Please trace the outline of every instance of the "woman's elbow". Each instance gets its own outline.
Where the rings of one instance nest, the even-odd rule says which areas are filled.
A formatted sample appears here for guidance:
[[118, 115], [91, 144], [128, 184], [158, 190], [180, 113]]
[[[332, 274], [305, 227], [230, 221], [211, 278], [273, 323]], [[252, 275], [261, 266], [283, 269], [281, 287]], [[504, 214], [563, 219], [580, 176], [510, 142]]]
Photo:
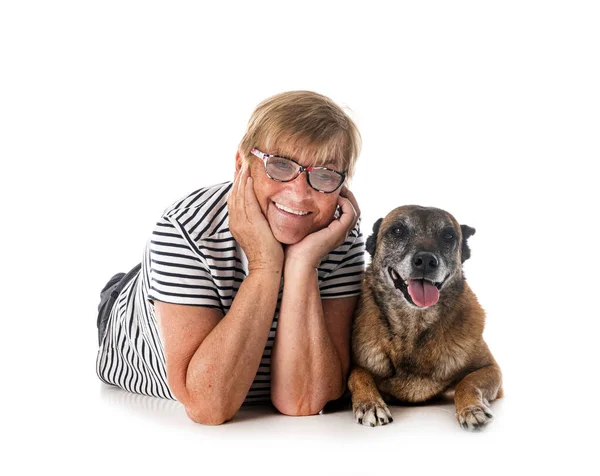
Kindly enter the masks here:
[[213, 426], [220, 425], [232, 419], [238, 411], [233, 411], [224, 405], [200, 403], [192, 403], [194, 404], [185, 405], [186, 415], [193, 421], [205, 425], [209, 425]]
[[272, 403], [279, 412], [285, 415], [292, 416], [309, 416], [318, 414], [329, 400], [320, 398], [310, 398], [313, 396], [307, 396], [307, 398], [303, 398], [293, 399], [288, 396], [280, 397], [276, 395], [272, 395]]
[[278, 402], [278, 403], [273, 402], [273, 404], [278, 411], [283, 414], [289, 416], [310, 416], [318, 414], [323, 407], [317, 406], [306, 406], [295, 404], [291, 404]]

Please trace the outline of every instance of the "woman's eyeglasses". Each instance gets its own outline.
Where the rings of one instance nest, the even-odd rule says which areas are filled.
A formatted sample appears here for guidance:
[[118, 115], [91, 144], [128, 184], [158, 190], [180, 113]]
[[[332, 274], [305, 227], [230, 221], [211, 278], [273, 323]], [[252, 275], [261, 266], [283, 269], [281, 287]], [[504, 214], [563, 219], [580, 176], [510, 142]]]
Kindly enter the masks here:
[[293, 180], [305, 171], [307, 174], [307, 183], [315, 190], [322, 193], [331, 193], [337, 190], [344, 182], [345, 178], [345, 174], [325, 167], [304, 167], [293, 160], [289, 158], [263, 153], [254, 147], [250, 152], [257, 157], [263, 160], [267, 176], [273, 180], [281, 182], [288, 182]]

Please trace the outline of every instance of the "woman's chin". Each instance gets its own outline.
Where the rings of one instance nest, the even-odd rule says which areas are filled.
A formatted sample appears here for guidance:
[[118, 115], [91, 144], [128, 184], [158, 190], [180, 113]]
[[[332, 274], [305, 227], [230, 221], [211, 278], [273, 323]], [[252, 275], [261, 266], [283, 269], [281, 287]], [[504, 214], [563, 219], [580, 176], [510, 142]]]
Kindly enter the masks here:
[[325, 223], [315, 223], [311, 216], [304, 216], [300, 218], [291, 216], [287, 216], [278, 210], [272, 208], [267, 215], [267, 221], [276, 240], [285, 245], [292, 245], [301, 241], [307, 236], [324, 228], [330, 223], [333, 218], [333, 212], [331, 219]]
[[301, 241], [306, 235], [301, 233], [295, 232], [297, 233], [286, 232], [279, 230], [273, 232], [275, 239], [284, 245], [292, 245], [297, 243]]
[[276, 240], [285, 245], [292, 245], [299, 242], [311, 232], [312, 223], [306, 220], [309, 217], [303, 217], [299, 219], [291, 216], [287, 216], [280, 211], [272, 208], [267, 215], [270, 228]]
[[288, 226], [281, 226], [281, 223], [273, 223], [269, 220], [269, 224], [275, 239], [284, 245], [293, 245], [303, 240], [307, 236], [312, 233], [314, 233], [326, 227], [326, 225], [322, 225], [316, 228], [313, 222], [312, 227], [299, 229]]

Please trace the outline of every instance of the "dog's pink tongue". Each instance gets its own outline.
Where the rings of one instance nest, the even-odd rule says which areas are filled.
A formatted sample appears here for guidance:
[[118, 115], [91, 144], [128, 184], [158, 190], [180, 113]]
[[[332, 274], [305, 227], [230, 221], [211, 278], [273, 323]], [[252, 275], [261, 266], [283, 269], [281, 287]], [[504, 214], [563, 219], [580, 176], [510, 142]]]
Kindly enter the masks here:
[[408, 291], [413, 301], [417, 306], [424, 307], [428, 307], [436, 304], [439, 298], [439, 292], [436, 286], [426, 280], [408, 280]]

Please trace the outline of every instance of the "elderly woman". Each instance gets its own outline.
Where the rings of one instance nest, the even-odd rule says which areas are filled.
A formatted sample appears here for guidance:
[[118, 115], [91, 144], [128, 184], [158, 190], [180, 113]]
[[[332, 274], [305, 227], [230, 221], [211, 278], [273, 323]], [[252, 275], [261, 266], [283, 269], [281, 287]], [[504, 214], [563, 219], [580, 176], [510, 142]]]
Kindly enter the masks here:
[[98, 321], [100, 347], [97, 360], [97, 373], [102, 381], [134, 393], [179, 400], [192, 420], [206, 424], [220, 424], [232, 418], [244, 403], [269, 402], [286, 415], [310, 415], [318, 413], [327, 402], [343, 395], [349, 368], [351, 320], [357, 301], [364, 264], [364, 242], [358, 226], [359, 208], [345, 182], [351, 177], [360, 148], [360, 135], [353, 121], [331, 99], [312, 92], [298, 91], [279, 94], [264, 101], [254, 111], [235, 157], [235, 181], [202, 188], [182, 198], [166, 209], [155, 227], [140, 265], [126, 274], [115, 275], [101, 292]]

